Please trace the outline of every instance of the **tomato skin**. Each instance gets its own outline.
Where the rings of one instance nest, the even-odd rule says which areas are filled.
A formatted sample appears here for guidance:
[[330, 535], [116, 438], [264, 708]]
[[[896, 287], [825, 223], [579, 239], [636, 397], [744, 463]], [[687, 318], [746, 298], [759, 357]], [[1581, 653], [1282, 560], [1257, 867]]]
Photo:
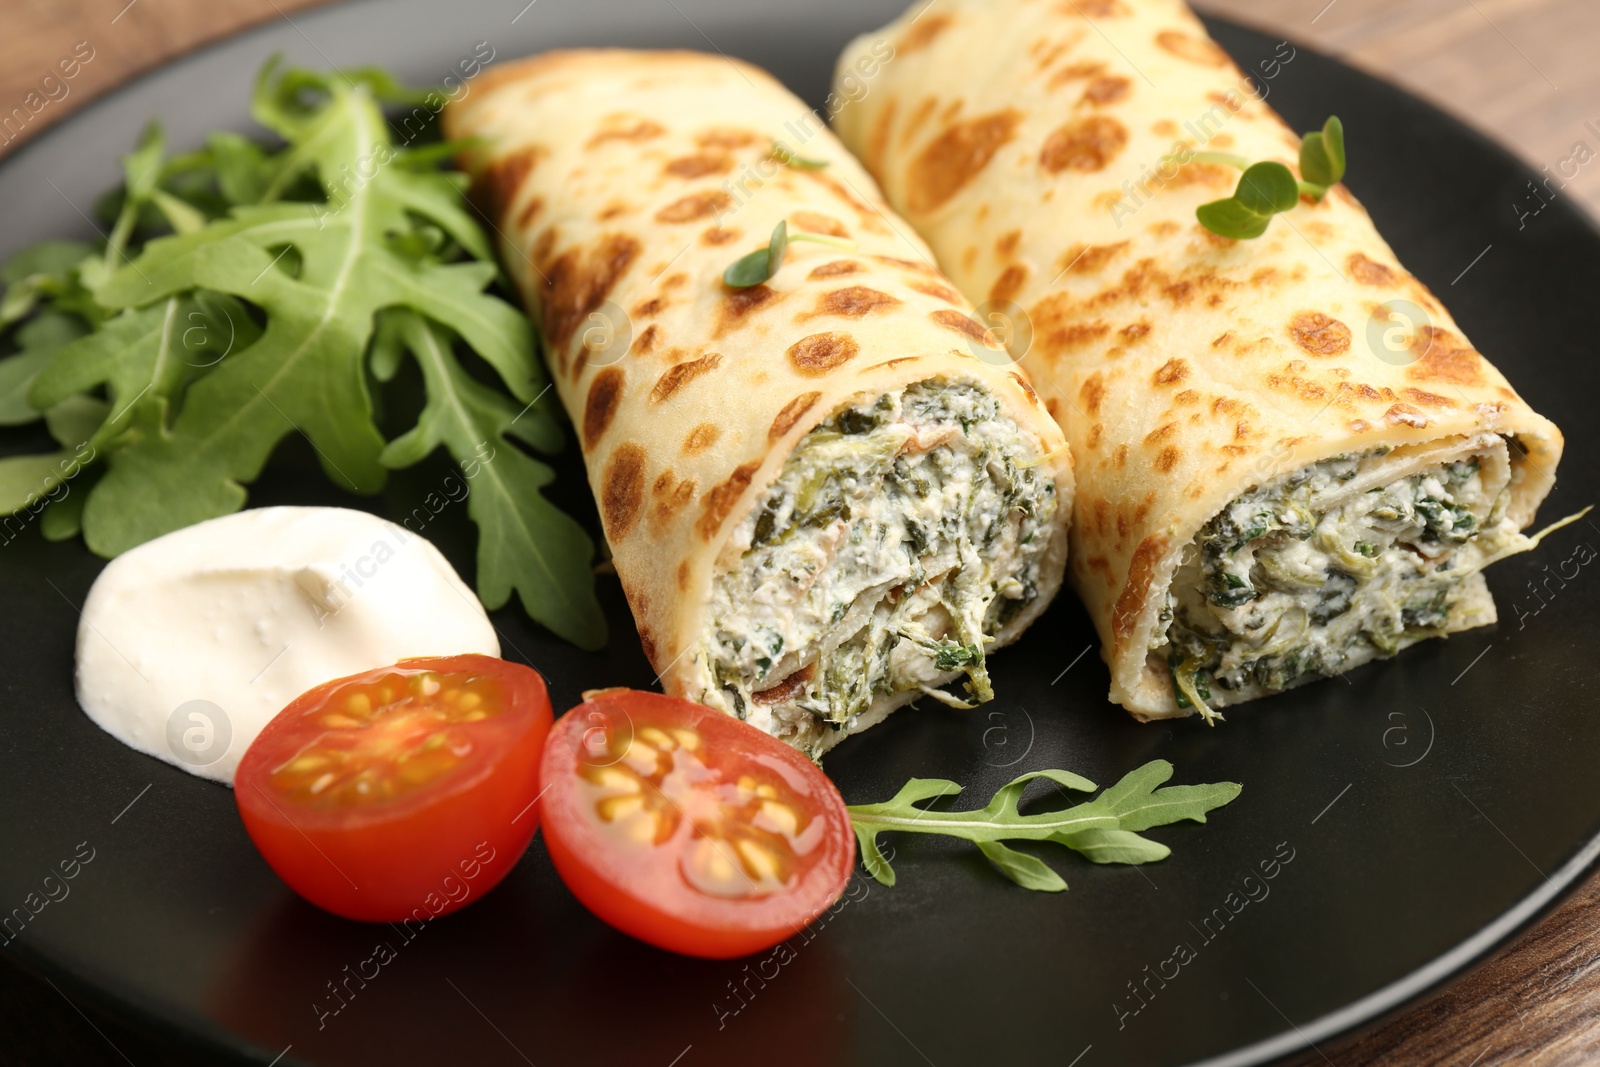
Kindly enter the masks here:
[[[856, 850], [847, 812], [837, 789], [815, 764], [782, 742], [717, 710], [661, 694], [607, 689], [559, 719], [546, 746], [541, 773], [544, 790], [539, 801], [548, 853], [567, 888], [595, 915], [622, 932], [671, 952], [707, 958], [734, 958], [769, 948], [801, 931], [841, 895], [851, 875]], [[685, 728], [699, 733], [716, 779], [725, 782], [744, 772], [781, 783], [807, 817], [820, 823], [818, 852], [792, 886], [771, 895], [752, 899], [733, 899], [697, 892], [679, 872], [680, 838], [642, 854], [637, 849], [619, 849], [617, 839], [606, 834], [578, 777], [584, 766], [606, 765], [594, 756], [595, 740], [650, 727]]]
[[[544, 680], [533, 669], [480, 654], [412, 660], [320, 685], [297, 698], [266, 727], [246, 751], [235, 777], [235, 799], [247, 831], [269, 865], [291, 888], [317, 906], [347, 918], [374, 922], [432, 918], [459, 909], [496, 885], [524, 854], [538, 827], [539, 758], [553, 720]], [[466, 728], [472, 744], [461, 768], [392, 800], [330, 809], [299, 804], [272, 785], [272, 775], [322, 730], [311, 718], [323, 714], [344, 690], [394, 673], [424, 671], [489, 679], [505, 697], [503, 710]]]

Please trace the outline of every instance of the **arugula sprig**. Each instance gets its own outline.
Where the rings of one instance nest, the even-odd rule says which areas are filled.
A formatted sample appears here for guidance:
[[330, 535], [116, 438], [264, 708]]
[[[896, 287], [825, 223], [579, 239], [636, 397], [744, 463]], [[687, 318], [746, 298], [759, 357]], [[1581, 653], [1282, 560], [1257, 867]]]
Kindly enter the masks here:
[[893, 886], [897, 877], [878, 845], [878, 836], [889, 831], [937, 834], [971, 840], [1008, 878], [1027, 889], [1051, 892], [1066, 890], [1068, 884], [1042, 860], [1001, 843], [1010, 840], [1045, 841], [1063, 845], [1096, 863], [1139, 864], [1162, 860], [1171, 853], [1166, 846], [1140, 835], [1139, 831], [1184, 820], [1206, 823], [1206, 813], [1233, 801], [1242, 789], [1237, 783], [1163, 786], [1174, 774], [1171, 763], [1156, 759], [1133, 771], [1091, 800], [1060, 810], [1021, 815], [1018, 807], [1029, 784], [1041, 778], [1073, 791], [1092, 792], [1098, 786], [1081, 776], [1062, 770], [1035, 771], [1020, 776], [997, 791], [985, 808], [963, 811], [945, 811], [919, 805], [926, 801], [960, 794], [962, 787], [949, 780], [912, 779], [888, 802], [848, 807], [864, 866], [882, 884]]
[[[465, 176], [439, 171], [437, 148], [396, 146], [380, 105], [419, 98], [381, 70], [348, 70], [345, 76], [282, 68], [271, 60], [258, 77], [251, 113], [284, 143], [275, 151], [235, 134], [214, 134], [200, 151], [168, 159], [158, 127], [149, 128], [124, 163], [124, 185], [103, 204], [112, 220], [108, 237], [97, 247], [54, 242], [24, 251], [4, 267], [0, 321], [21, 351], [0, 362], [0, 422], [45, 420], [65, 453], [0, 458], [0, 514], [31, 507], [79, 469], [61, 457], [91, 455], [98, 472], [45, 510], [42, 526], [49, 537], [83, 536], [91, 549], [107, 557], [183, 526], [236, 511], [278, 444], [294, 431], [311, 441], [330, 480], [358, 494], [379, 492], [389, 469], [414, 464], [441, 445], [460, 463], [472, 486], [468, 509], [479, 529], [478, 586], [486, 608], [500, 608], [515, 590], [530, 616], [584, 648], [603, 644], [606, 628], [593, 592], [592, 545], [580, 526], [542, 498], [551, 469], [511, 441], [551, 454], [564, 444], [525, 316], [487, 289], [498, 276], [487, 237], [465, 206]], [[405, 351], [418, 360], [429, 395], [416, 429], [390, 444], [377, 427], [374, 396]], [[482, 358], [499, 387], [479, 382], [457, 358], [463, 346]]]
[[1330, 188], [1344, 178], [1346, 162], [1342, 123], [1336, 116], [1329, 116], [1321, 130], [1304, 134], [1299, 152], [1300, 180], [1285, 164], [1274, 162], [1254, 162], [1234, 154], [1214, 152], [1185, 153], [1182, 161], [1233, 166], [1244, 171], [1232, 197], [1202, 204], [1196, 211], [1198, 221], [1210, 231], [1234, 239], [1256, 239], [1266, 231], [1273, 215], [1293, 210], [1302, 195], [1320, 202]]
[[776, 274], [782, 263], [789, 243], [807, 241], [842, 248], [854, 248], [855, 244], [847, 239], [803, 231], [789, 234], [786, 220], [778, 223], [772, 232], [768, 245], [743, 256], [724, 271], [723, 280], [728, 287], [737, 289], [750, 288], [763, 283]]

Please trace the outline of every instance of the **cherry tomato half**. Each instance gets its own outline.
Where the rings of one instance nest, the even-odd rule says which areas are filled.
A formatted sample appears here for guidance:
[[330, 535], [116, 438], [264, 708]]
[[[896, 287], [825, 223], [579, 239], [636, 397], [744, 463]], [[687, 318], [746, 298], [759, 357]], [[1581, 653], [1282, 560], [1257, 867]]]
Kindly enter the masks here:
[[423, 920], [458, 909], [495, 885], [523, 855], [538, 826], [539, 758], [553, 718], [544, 680], [532, 669], [480, 654], [413, 660], [320, 685], [299, 697], [267, 725], [243, 755], [235, 780], [235, 798], [249, 835], [275, 872], [302, 896], [332, 913], [365, 921]]
[[542, 762], [540, 803], [548, 852], [565, 884], [593, 913], [619, 930], [657, 946], [688, 955], [726, 959], [770, 947], [800, 931], [844, 891], [854, 862], [854, 840], [842, 797], [818, 767], [794, 749], [717, 710], [660, 694], [606, 689], [563, 717], [553, 729]]

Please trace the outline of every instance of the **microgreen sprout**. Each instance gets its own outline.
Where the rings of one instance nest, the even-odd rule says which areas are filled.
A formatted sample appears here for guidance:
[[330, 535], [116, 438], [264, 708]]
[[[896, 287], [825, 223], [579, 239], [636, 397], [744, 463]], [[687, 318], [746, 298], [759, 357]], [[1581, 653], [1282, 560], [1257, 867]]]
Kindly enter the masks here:
[[1253, 239], [1264, 234], [1273, 215], [1291, 210], [1303, 195], [1319, 203], [1330, 189], [1344, 177], [1346, 162], [1342, 123], [1336, 116], [1330, 116], [1320, 130], [1304, 134], [1299, 155], [1301, 176], [1298, 180], [1285, 164], [1274, 162], [1254, 162], [1240, 155], [1218, 152], [1184, 152], [1177, 157], [1181, 163], [1201, 163], [1235, 167], [1243, 171], [1233, 196], [1201, 205], [1195, 213], [1205, 229], [1231, 239]]
[[807, 232], [789, 233], [786, 221], [780, 221], [773, 230], [768, 245], [743, 256], [728, 267], [723, 274], [723, 280], [728, 287], [738, 289], [750, 288], [763, 283], [775, 275], [782, 264], [789, 242], [808, 241], [851, 250], [856, 246], [852, 241], [827, 235]]

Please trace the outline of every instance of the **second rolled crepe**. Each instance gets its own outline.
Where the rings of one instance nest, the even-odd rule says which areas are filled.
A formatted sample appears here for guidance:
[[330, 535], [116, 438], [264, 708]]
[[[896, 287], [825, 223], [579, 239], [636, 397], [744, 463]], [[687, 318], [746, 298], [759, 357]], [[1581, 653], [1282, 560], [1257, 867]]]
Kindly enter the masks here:
[[[1060, 433], [1026, 379], [970, 317], [970, 307], [937, 272], [927, 249], [882, 203], [875, 185], [812, 112], [763, 71], [725, 58], [690, 53], [554, 52], [490, 72], [444, 115], [449, 137], [475, 139], [467, 159], [504, 241], [503, 259], [543, 330], [551, 375], [576, 426], [607, 538], [645, 649], [668, 691], [735, 714], [814, 755], [924, 693], [959, 702], [988, 699], [987, 653], [1018, 635], [1051, 599], [1062, 581], [1072, 486], [1070, 458]], [[731, 262], [764, 245], [780, 220], [792, 234], [824, 234], [835, 246], [796, 240], [769, 281], [733, 289], [721, 277]], [[952, 696], [939, 688], [959, 678], [967, 691]]]
[[[1078, 467], [1071, 576], [1098, 627], [1114, 700], [1142, 719], [1202, 713], [1343, 671], [1423, 639], [1495, 621], [1482, 566], [1533, 543], [1521, 534], [1552, 485], [1563, 439], [1474, 348], [1434, 295], [1402, 267], [1361, 206], [1342, 185], [1275, 218], [1259, 240], [1227, 240], [1198, 225], [1196, 207], [1234, 192], [1238, 169], [1184, 156], [1191, 149], [1286, 163], [1298, 174], [1297, 138], [1179, 0], [940, 0], [849, 46], [839, 67], [845, 74], [884, 36], [897, 53], [837, 119], [837, 127], [979, 310], [1009, 324], [1010, 344], [1065, 429]], [[1351, 130], [1352, 154], [1371, 142]], [[1283, 54], [1261, 57], [1270, 76]]]

